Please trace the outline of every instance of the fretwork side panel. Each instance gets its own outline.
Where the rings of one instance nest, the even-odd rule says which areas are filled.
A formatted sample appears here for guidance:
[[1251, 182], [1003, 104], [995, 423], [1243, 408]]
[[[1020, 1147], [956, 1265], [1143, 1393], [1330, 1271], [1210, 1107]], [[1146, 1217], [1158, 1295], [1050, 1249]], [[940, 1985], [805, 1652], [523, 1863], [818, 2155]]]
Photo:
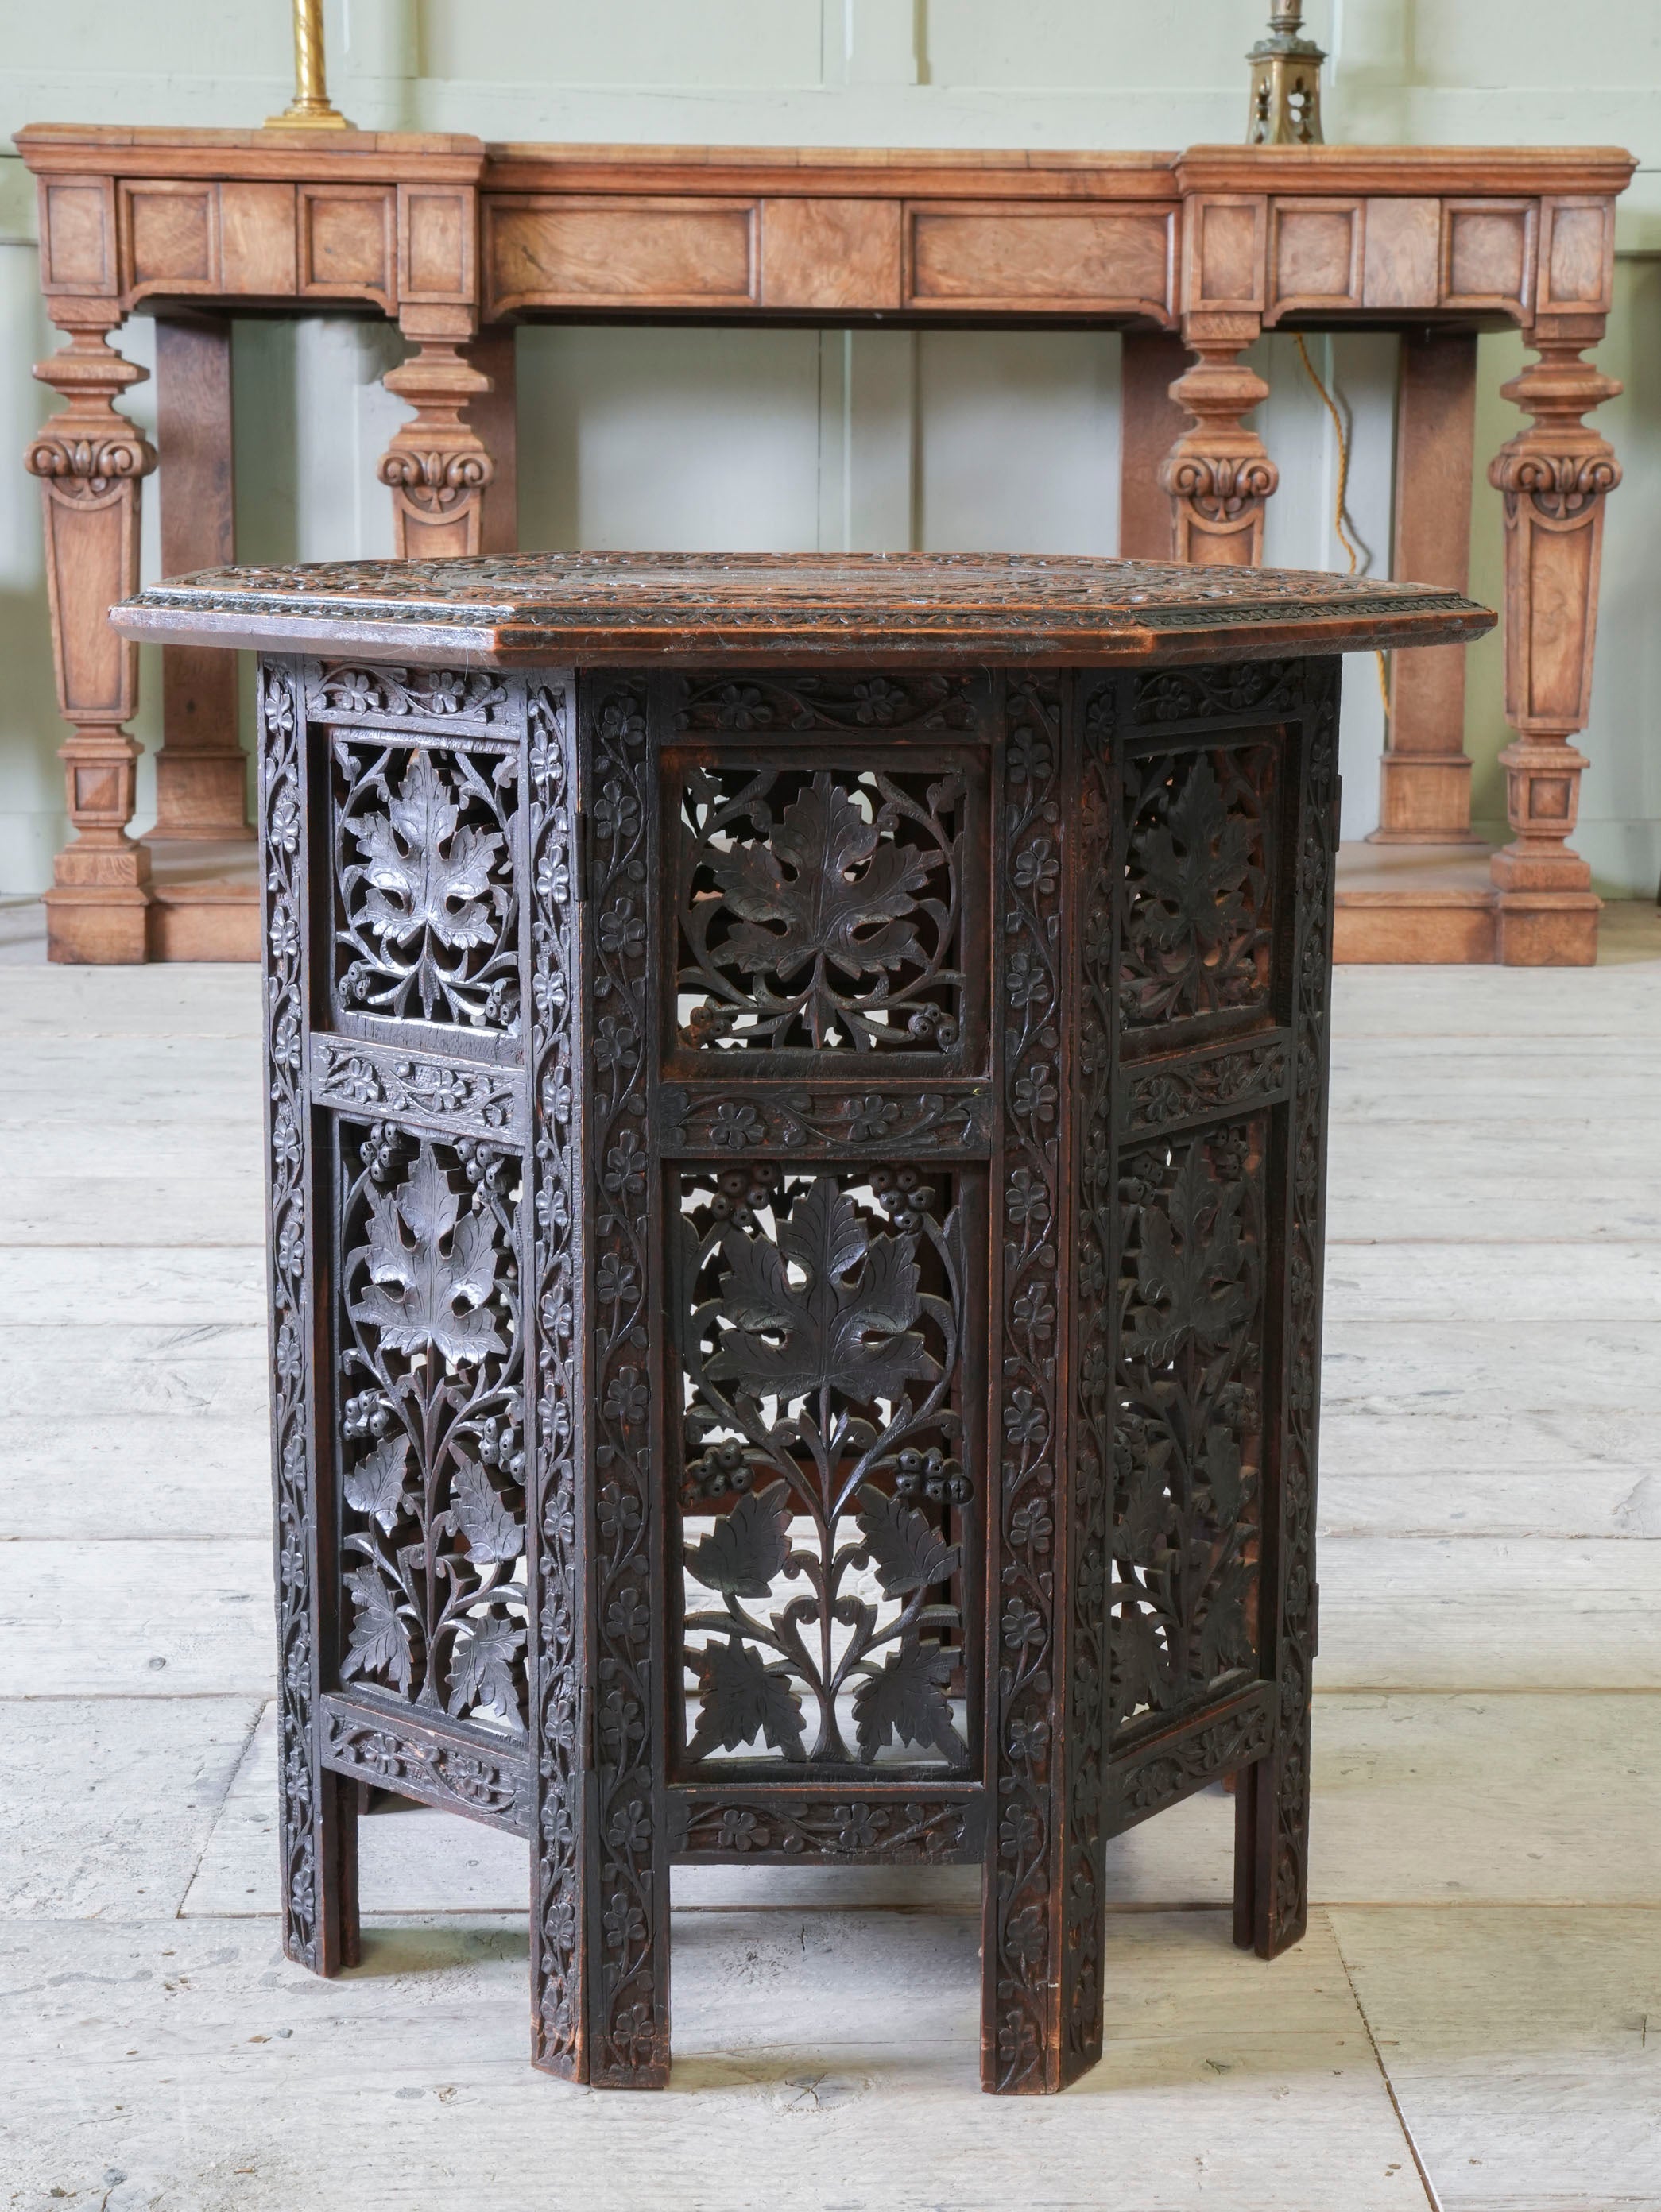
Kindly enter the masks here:
[[[664, 915], [658, 1109], [670, 1321], [667, 1637], [679, 1664], [669, 1690], [678, 1849], [689, 1854], [933, 1858], [973, 1851], [980, 1827], [965, 1799], [904, 1794], [981, 1773], [986, 1161], [994, 1119], [988, 1074], [988, 768], [995, 686], [972, 673], [691, 673], [666, 690], [661, 763]], [[815, 1801], [828, 1783], [853, 1795]]]
[[[1277, 1948], [1302, 1915], [1308, 1693], [1314, 1619], [1312, 1526], [1320, 1279], [1318, 1215], [1324, 1136], [1327, 957], [1335, 793], [1335, 662], [1269, 663], [1103, 681], [1085, 708], [1086, 792], [1104, 830], [1083, 933], [1085, 1133], [1080, 1158], [1080, 1435], [1086, 1460], [1110, 1467], [1098, 1527], [1104, 1571], [1105, 1665], [1106, 1819], [1110, 1832], [1141, 1819], [1218, 1776], [1263, 1763], [1242, 1788], [1241, 1921], [1261, 1948]], [[1262, 1898], [1281, 1898], [1275, 1933]]]

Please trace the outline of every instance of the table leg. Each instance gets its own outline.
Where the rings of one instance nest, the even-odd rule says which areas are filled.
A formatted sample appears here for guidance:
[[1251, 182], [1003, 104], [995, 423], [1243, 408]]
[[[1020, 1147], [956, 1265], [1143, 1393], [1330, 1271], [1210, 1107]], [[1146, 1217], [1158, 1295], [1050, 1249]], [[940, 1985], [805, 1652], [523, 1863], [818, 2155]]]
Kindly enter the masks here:
[[1258, 566], [1262, 561], [1264, 504], [1278, 485], [1278, 471], [1256, 433], [1240, 420], [1269, 395], [1267, 383], [1237, 358], [1260, 334], [1255, 316], [1210, 314], [1189, 317], [1184, 324], [1184, 342], [1198, 358], [1173, 386], [1172, 395], [1190, 415], [1194, 426], [1177, 439], [1159, 469], [1159, 480], [1172, 502], [1175, 558], [1200, 563]]
[[[1470, 483], [1474, 453], [1476, 352], [1475, 333], [1430, 328], [1410, 331], [1402, 336], [1397, 401], [1393, 576], [1463, 592], [1469, 581]], [[1393, 656], [1387, 744], [1381, 762], [1379, 823], [1370, 842], [1477, 843], [1469, 828], [1470, 763], [1463, 750], [1465, 647], [1445, 646]]]
[[468, 415], [494, 465], [494, 472], [484, 490], [479, 551], [489, 557], [518, 552], [516, 328], [498, 324], [485, 328], [467, 351], [467, 360], [473, 369], [489, 379], [489, 389], [475, 397], [469, 405]]
[[48, 957], [54, 961], [118, 965], [145, 959], [149, 860], [130, 836], [138, 745], [123, 726], [137, 706], [137, 651], [109, 627], [106, 610], [139, 586], [139, 483], [155, 466], [155, 452], [113, 402], [148, 373], [116, 354], [106, 337], [122, 320], [113, 307], [100, 303], [87, 323], [70, 325], [67, 347], [34, 370], [67, 404], [31, 441], [25, 465], [40, 481], [45, 551], [60, 711], [74, 730], [59, 753], [65, 764], [68, 809], [76, 839], [56, 856], [53, 888], [46, 894]]
[[1171, 332], [1130, 331], [1123, 338], [1121, 397], [1122, 425], [1118, 555], [1123, 558], [1165, 562], [1172, 557], [1173, 532], [1172, 503], [1160, 483], [1160, 463], [1189, 428], [1188, 411], [1170, 396], [1171, 386], [1188, 369], [1191, 356], [1179, 335]]
[[394, 495], [394, 553], [400, 558], [427, 559], [482, 552], [484, 494], [495, 474], [495, 461], [464, 414], [469, 402], [489, 392], [491, 380], [464, 358], [475, 329], [473, 310], [465, 307], [414, 307], [400, 316], [400, 329], [417, 346], [414, 356], [383, 377], [385, 387], [415, 407], [415, 418], [398, 430], [378, 471]]
[[1601, 316], [1537, 325], [1528, 341], [1540, 357], [1501, 389], [1535, 419], [1506, 444], [1489, 467], [1489, 479], [1505, 498], [1506, 716], [1517, 735], [1503, 752], [1512, 842], [1494, 855], [1490, 868], [1499, 892], [1498, 957], [1507, 965], [1592, 964], [1596, 958], [1597, 899], [1587, 865], [1567, 843], [1575, 824], [1583, 757], [1569, 741], [1589, 717], [1604, 501], [1621, 477], [1610, 446], [1580, 417], [1622, 387], [1580, 357], [1603, 334]]
[[[1095, 1671], [1092, 1711], [1080, 1717], [1072, 1578], [1075, 1571], [1065, 1361], [1057, 1358], [1057, 1316], [1067, 1311], [1063, 1267], [1070, 1268], [1074, 1194], [1064, 1185], [1061, 1164], [1072, 1157], [1073, 1084], [1060, 1029], [1076, 992], [1064, 920], [1081, 869], [1078, 768], [1057, 684], [1011, 678], [1007, 714], [1011, 735], [995, 814], [1001, 829], [995, 864], [995, 987], [992, 1034], [1001, 1040], [1004, 1190], [990, 1194], [995, 1235], [988, 1492], [986, 1814], [983, 1948], [982, 2083], [988, 2091], [1037, 2095], [1063, 2088], [1100, 2054], [1101, 1669]], [[1079, 1771], [1093, 1727], [1092, 1787]]]
[[1237, 1795], [1235, 1941], [1270, 1958], [1299, 1939], [1307, 1920], [1311, 1701], [1318, 1628], [1315, 1528], [1319, 1403], [1329, 1010], [1338, 811], [1339, 661], [1308, 663], [1297, 862], [1298, 903], [1292, 984], [1293, 1092], [1281, 1124], [1284, 1138], [1269, 1275], [1280, 1304], [1278, 1382], [1273, 1390], [1275, 1449], [1266, 1474], [1258, 1638], [1262, 1671], [1278, 1686], [1275, 1740], [1270, 1754], [1249, 1767]]
[[[159, 479], [161, 573], [169, 577], [234, 561], [231, 324], [228, 316], [191, 315], [157, 319], [158, 438], [167, 466]], [[238, 737], [237, 663], [234, 656], [213, 647], [167, 647], [162, 651], [164, 742], [155, 758], [156, 822], [146, 840], [247, 840], [246, 760]]]
[[331, 1449], [322, 1413], [332, 1395], [326, 1355], [319, 1363], [316, 1286], [331, 1279], [314, 1256], [327, 1243], [326, 1176], [313, 1157], [314, 1115], [306, 1087], [303, 1037], [308, 987], [305, 927], [307, 890], [307, 801], [301, 762], [301, 715], [294, 664], [275, 661], [262, 668], [260, 802], [267, 866], [263, 872], [266, 1061], [270, 1079], [266, 1113], [269, 1289], [271, 1340], [273, 1472], [278, 1622], [279, 1875], [285, 1954], [325, 1976], [356, 1962], [359, 1948], [356, 1868], [357, 1786], [323, 1765], [322, 1681], [338, 1641], [340, 1579]]
[[647, 1058], [657, 1010], [656, 765], [648, 749], [645, 686], [622, 677], [584, 694], [582, 745], [592, 792], [588, 867], [582, 868], [579, 757], [570, 684], [535, 683], [529, 696], [532, 1066], [538, 1134], [533, 1161], [537, 1497], [529, 1601], [533, 1609], [532, 2063], [597, 2087], [662, 2087], [669, 2068], [669, 1874], [660, 1719], [662, 1589], [659, 1367], [665, 1294], [654, 1256], [664, 1242], [657, 1194], [645, 1167]]

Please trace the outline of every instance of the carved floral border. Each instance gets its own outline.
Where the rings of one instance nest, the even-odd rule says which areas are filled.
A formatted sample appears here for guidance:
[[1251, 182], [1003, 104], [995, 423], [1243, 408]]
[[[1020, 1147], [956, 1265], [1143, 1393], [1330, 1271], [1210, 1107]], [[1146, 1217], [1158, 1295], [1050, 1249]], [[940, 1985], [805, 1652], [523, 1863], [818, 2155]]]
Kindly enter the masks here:
[[278, 1626], [279, 1856], [285, 1953], [319, 1973], [330, 1967], [320, 1835], [324, 1789], [315, 1725], [318, 1688], [312, 1614], [319, 1569], [310, 1382], [311, 1305], [307, 1269], [313, 1245], [308, 1101], [304, 1048], [306, 998], [304, 819], [301, 765], [303, 732], [293, 666], [283, 660], [261, 663], [259, 689], [262, 885], [273, 1465]]

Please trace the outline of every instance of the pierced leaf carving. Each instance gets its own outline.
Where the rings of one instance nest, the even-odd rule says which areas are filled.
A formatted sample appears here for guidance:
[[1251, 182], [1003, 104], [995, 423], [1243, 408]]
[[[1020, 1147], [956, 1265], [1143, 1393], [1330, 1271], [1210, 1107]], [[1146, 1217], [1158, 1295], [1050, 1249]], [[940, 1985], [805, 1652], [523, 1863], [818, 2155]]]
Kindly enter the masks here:
[[1175, 1711], [1204, 1693], [1222, 1675], [1252, 1664], [1259, 1566], [1263, 1167], [1264, 1129], [1255, 1118], [1175, 1140], [1169, 1149], [1128, 1155], [1120, 1188], [1121, 1311], [1110, 1592], [1115, 1722], [1147, 1710]]
[[788, 1485], [781, 1480], [761, 1491], [744, 1494], [731, 1510], [719, 1518], [710, 1535], [685, 1552], [687, 1571], [703, 1586], [732, 1596], [764, 1598], [784, 1571], [788, 1547]]
[[528, 1689], [522, 1637], [514, 1626], [526, 1600], [514, 1566], [525, 1552], [524, 1410], [518, 1276], [519, 1161], [480, 1138], [423, 1139], [384, 1121], [362, 1123], [335, 1121], [340, 1200], [333, 1231], [342, 1388], [338, 1413], [344, 1464], [341, 1548], [356, 1563], [345, 1578], [356, 1613], [345, 1673], [370, 1678], [430, 1711], [489, 1708], [517, 1729], [524, 1724]]
[[519, 1558], [524, 1548], [524, 1532], [494, 1488], [484, 1468], [478, 1462], [464, 1461], [458, 1468], [453, 1492], [453, 1508], [457, 1525], [466, 1540], [470, 1559], [478, 1564], [508, 1563]]
[[374, 1326], [387, 1349], [415, 1353], [432, 1346], [446, 1360], [476, 1362], [486, 1353], [506, 1352], [489, 1304], [497, 1290], [496, 1256], [490, 1223], [479, 1214], [460, 1215], [457, 1200], [430, 1146], [423, 1142], [404, 1186], [395, 1195], [374, 1189], [369, 1198], [372, 1223], [367, 1250], [370, 1283], [351, 1310], [353, 1317]]
[[1189, 1334], [1205, 1349], [1226, 1343], [1252, 1298], [1255, 1267], [1243, 1236], [1240, 1212], [1243, 1194], [1237, 1184], [1219, 1184], [1208, 1175], [1201, 1147], [1188, 1147], [1166, 1206], [1146, 1210], [1137, 1260], [1139, 1355], [1155, 1365], [1165, 1362]]
[[[371, 930], [401, 945], [428, 931], [447, 947], [464, 947], [484, 943], [493, 934], [491, 864], [502, 842], [501, 836], [461, 826], [459, 811], [428, 751], [417, 751], [386, 815], [368, 815], [353, 830], [370, 889], [364, 909]], [[436, 994], [430, 985], [423, 987], [423, 1010], [430, 1013]]]
[[518, 1699], [514, 1662], [524, 1640], [524, 1632], [514, 1621], [495, 1613], [470, 1616], [455, 1639], [450, 1676], [449, 1711], [459, 1715], [482, 1705], [505, 1719], [518, 1722]]
[[1120, 981], [1127, 1015], [1138, 1022], [1161, 1021], [1255, 1003], [1264, 994], [1270, 927], [1270, 820], [1274, 750], [1258, 746], [1246, 757], [1226, 750], [1150, 758], [1139, 788], [1132, 785], [1126, 910]]
[[958, 1569], [960, 1549], [946, 1542], [936, 1528], [920, 1511], [904, 1505], [870, 1484], [860, 1488], [859, 1524], [885, 1595], [898, 1595], [941, 1583]]
[[518, 1018], [517, 900], [512, 865], [518, 770], [511, 756], [447, 748], [441, 753], [362, 731], [335, 733], [332, 782], [336, 885], [336, 988], [344, 1006], [380, 1014], [513, 1031]]
[[[685, 1676], [703, 1681], [724, 1639], [738, 1642], [813, 1716], [806, 1759], [855, 1764], [853, 1705], [887, 1653], [928, 1632], [950, 1647], [946, 1677], [963, 1701], [961, 1620], [950, 1584], [962, 1570], [977, 1481], [964, 1448], [963, 1340], [968, 1257], [954, 1175], [924, 1176], [912, 1162], [788, 1171], [764, 1161], [684, 1170], [671, 1291], [683, 1372], [680, 1566], [689, 1585], [684, 1617]], [[688, 1702], [686, 1755], [694, 1761], [721, 1748], [731, 1729], [695, 1719]], [[962, 1736], [932, 1722], [922, 1741], [957, 1767], [967, 1762]], [[761, 1695], [753, 1668], [740, 1678], [752, 1700]]]
[[390, 1534], [399, 1514], [410, 1503], [406, 1486], [409, 1441], [407, 1435], [386, 1437], [346, 1474], [344, 1486], [348, 1503], [356, 1510], [377, 1520], [385, 1532]]
[[937, 775], [844, 769], [750, 770], [735, 767], [692, 770], [683, 793], [680, 905], [683, 942], [693, 962], [680, 971], [681, 988], [707, 994], [689, 1020], [685, 1038], [692, 1046], [772, 1046], [808, 1050], [949, 1048], [957, 1042], [955, 942], [959, 900], [960, 819], [968, 785], [956, 769]]
[[1247, 1628], [1245, 1607], [1253, 1577], [1241, 1563], [1232, 1564], [1206, 1609], [1200, 1636], [1201, 1673], [1209, 1681], [1232, 1668], [1250, 1665], [1254, 1653]]
[[[770, 1394], [783, 1400], [830, 1388], [864, 1405], [901, 1397], [908, 1382], [936, 1380], [940, 1367], [912, 1327], [918, 1316], [918, 1272], [909, 1238], [869, 1234], [858, 1207], [830, 1174], [817, 1178], [780, 1225], [777, 1243], [729, 1230], [720, 1247], [727, 1264], [721, 1310], [732, 1324], [704, 1370], [713, 1381], [731, 1381], [753, 1398]], [[794, 1263], [806, 1279], [800, 1285], [791, 1282], [786, 1262]]]
[[767, 1665], [752, 1647], [732, 1635], [724, 1643], [710, 1642], [700, 1650], [687, 1652], [688, 1662], [696, 1672], [702, 1704], [689, 1753], [694, 1759], [720, 1748], [734, 1751], [761, 1735], [770, 1747], [794, 1760], [804, 1757], [801, 1701], [790, 1685], [790, 1668], [782, 1664]]
[[[930, 857], [880, 840], [874, 822], [822, 770], [774, 826], [769, 843], [735, 847], [727, 860], [711, 861], [711, 870], [733, 911], [744, 918], [727, 942], [731, 956], [748, 974], [772, 969], [788, 981], [806, 963], [830, 963], [854, 979], [920, 957], [921, 949], [910, 915], [929, 872]], [[812, 988], [806, 1004], [816, 1048], [823, 1043], [823, 1029], [836, 1018], [836, 1001], [821, 988]]]
[[888, 1656], [880, 1670], [862, 1679], [854, 1699], [860, 1758], [869, 1764], [891, 1739], [900, 1743], [932, 1746], [956, 1765], [966, 1759], [966, 1749], [953, 1722], [946, 1692], [956, 1655], [938, 1643], [909, 1636]]
[[409, 1692], [412, 1678], [412, 1661], [410, 1636], [393, 1595], [372, 1564], [354, 1569], [345, 1578], [355, 1607], [349, 1651], [339, 1669], [344, 1679], [360, 1674], [389, 1673], [401, 1692]]

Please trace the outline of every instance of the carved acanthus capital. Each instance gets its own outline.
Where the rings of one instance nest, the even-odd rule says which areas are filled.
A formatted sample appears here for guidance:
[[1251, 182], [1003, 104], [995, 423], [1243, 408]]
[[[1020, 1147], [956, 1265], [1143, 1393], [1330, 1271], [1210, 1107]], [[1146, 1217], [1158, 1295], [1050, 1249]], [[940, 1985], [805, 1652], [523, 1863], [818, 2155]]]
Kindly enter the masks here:
[[478, 449], [447, 453], [434, 448], [421, 453], [394, 446], [382, 459], [379, 467], [380, 478], [411, 505], [436, 517], [446, 517], [484, 489], [495, 477], [494, 463], [480, 445]]
[[457, 342], [441, 338], [423, 341], [415, 356], [383, 379], [386, 388], [415, 406], [415, 417], [398, 433], [380, 465], [378, 475], [393, 492], [399, 552], [403, 556], [476, 554], [481, 550], [482, 498], [495, 475], [495, 462], [463, 415], [467, 401], [490, 390], [490, 380], [462, 360]]
[[1161, 482], [1170, 493], [1189, 502], [1206, 519], [1220, 522], [1235, 520], [1274, 493], [1278, 484], [1278, 469], [1265, 453], [1229, 454], [1179, 449], [1162, 465]]
[[1533, 514], [1544, 523], [1572, 526], [1589, 522], [1602, 499], [1621, 482], [1621, 473], [1609, 442], [1581, 420], [1588, 410], [1620, 393], [1622, 386], [1580, 358], [1580, 349], [1574, 343], [1542, 341], [1541, 357], [1502, 386], [1502, 394], [1536, 419], [1506, 443], [1489, 466], [1489, 481], [1505, 497], [1507, 524], [1516, 523], [1519, 501], [1526, 501]]
[[1171, 387], [1171, 395], [1195, 417], [1195, 427], [1181, 437], [1159, 467], [1159, 483], [1173, 501], [1176, 557], [1202, 562], [1257, 562], [1262, 556], [1262, 506], [1278, 486], [1278, 471], [1255, 432], [1244, 427], [1241, 418], [1269, 396], [1264, 380], [1237, 360], [1238, 344], [1216, 345], [1196, 339], [1201, 358]]
[[1513, 516], [1518, 498], [1527, 498], [1538, 515], [1548, 521], [1573, 521], [1620, 483], [1622, 473], [1610, 447], [1599, 438], [1587, 451], [1571, 453], [1542, 453], [1528, 443], [1525, 433], [1503, 448], [1489, 466], [1489, 482], [1506, 496], [1508, 520]]
[[115, 483], [149, 474], [156, 465], [156, 453], [136, 429], [129, 428], [114, 435], [74, 437], [56, 429], [41, 432], [26, 452], [25, 466], [32, 475], [52, 481], [58, 489], [72, 495], [100, 497]]
[[26, 450], [25, 467], [63, 498], [85, 502], [99, 501], [155, 470], [158, 455], [139, 429], [115, 409], [114, 399], [128, 387], [146, 379], [149, 372], [115, 354], [101, 331], [76, 331], [64, 351], [36, 367], [34, 376], [51, 386], [65, 401], [65, 408], [35, 435]]

